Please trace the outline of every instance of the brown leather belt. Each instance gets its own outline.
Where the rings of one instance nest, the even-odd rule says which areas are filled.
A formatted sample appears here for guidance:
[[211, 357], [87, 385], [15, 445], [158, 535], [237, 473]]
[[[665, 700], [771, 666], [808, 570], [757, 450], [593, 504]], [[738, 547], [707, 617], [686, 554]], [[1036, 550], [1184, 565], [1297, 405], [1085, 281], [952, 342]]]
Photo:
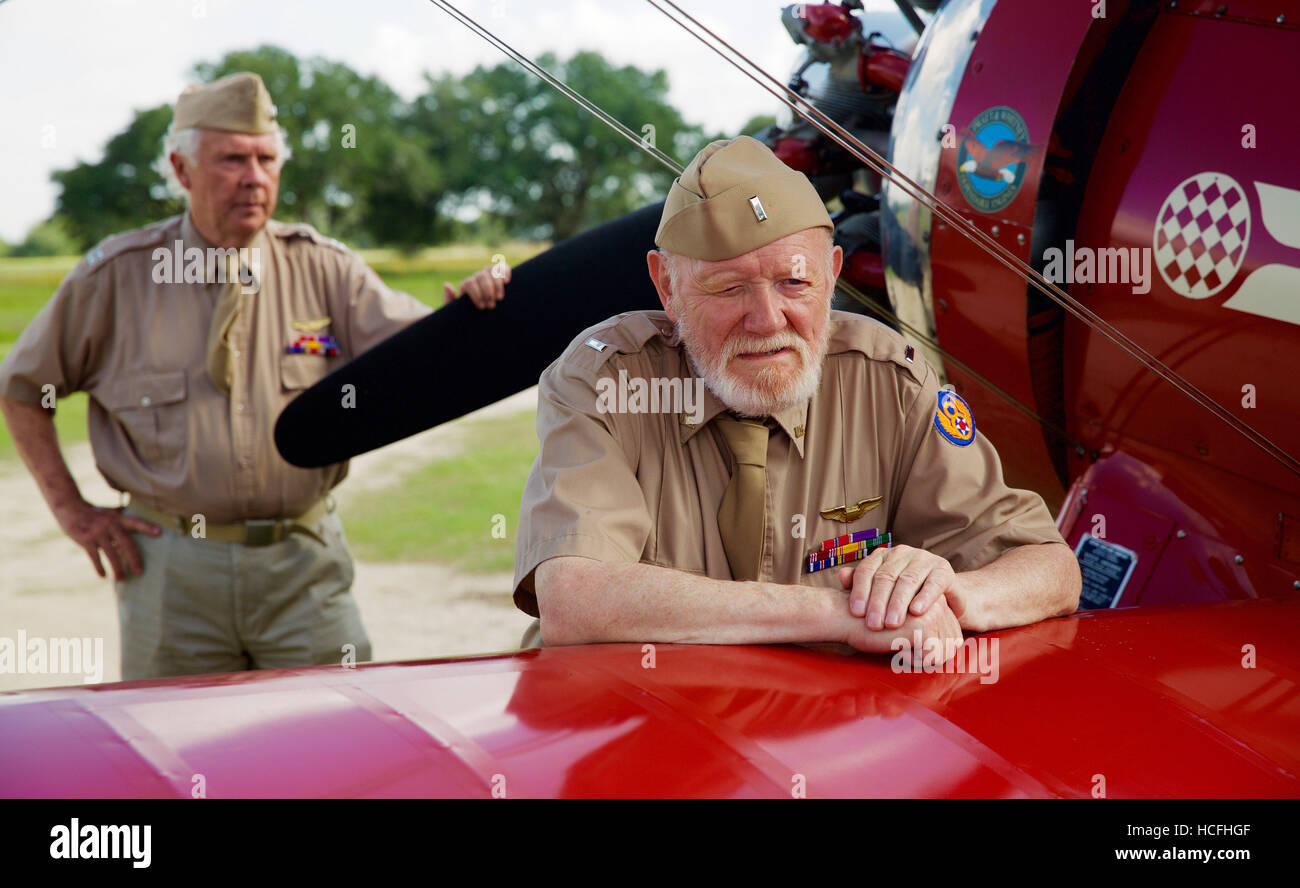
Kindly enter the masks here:
[[[310, 537], [325, 546], [325, 541], [311, 528], [334, 509], [333, 497], [325, 497], [300, 516], [287, 519], [260, 519], [224, 524], [205, 523], [202, 535], [194, 537], [253, 546], [265, 546], [284, 540], [292, 533], [300, 533]], [[165, 513], [133, 497], [128, 506], [129, 511], [144, 519], [164, 527], [194, 536], [192, 518]]]

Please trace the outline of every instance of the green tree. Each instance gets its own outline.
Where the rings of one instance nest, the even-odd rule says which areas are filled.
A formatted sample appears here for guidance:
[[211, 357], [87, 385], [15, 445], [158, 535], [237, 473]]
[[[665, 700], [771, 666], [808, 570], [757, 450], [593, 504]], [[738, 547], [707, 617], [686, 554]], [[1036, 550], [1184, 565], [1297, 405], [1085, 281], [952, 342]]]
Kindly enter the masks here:
[[[510, 62], [490, 68], [479, 67], [465, 77], [427, 78], [428, 90], [416, 101], [412, 121], [449, 159], [443, 166], [456, 198], [445, 203], [448, 210], [478, 209], [504, 218], [515, 235], [559, 240], [661, 198], [674, 174], [547, 85]], [[698, 127], [686, 124], [666, 99], [669, 84], [663, 70], [647, 72], [631, 66], [615, 68], [595, 52], [580, 52], [561, 64], [552, 53], [538, 59], [544, 68], [680, 163], [692, 156], [706, 141]], [[461, 142], [467, 151], [451, 150], [454, 142]]]
[[111, 234], [179, 213], [184, 208], [184, 201], [170, 196], [162, 176], [151, 166], [161, 152], [162, 138], [172, 117], [170, 106], [159, 107], [137, 112], [125, 131], [113, 137], [106, 146], [103, 159], [96, 163], [80, 163], [69, 170], [53, 172], [51, 179], [62, 188], [56, 206], [56, 213], [81, 251]]

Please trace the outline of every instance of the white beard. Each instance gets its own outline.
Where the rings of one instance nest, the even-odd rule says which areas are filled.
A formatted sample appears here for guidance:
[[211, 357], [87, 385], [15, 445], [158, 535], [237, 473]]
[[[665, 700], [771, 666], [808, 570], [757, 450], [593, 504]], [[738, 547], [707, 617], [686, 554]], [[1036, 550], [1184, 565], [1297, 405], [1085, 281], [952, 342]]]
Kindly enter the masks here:
[[[764, 338], [741, 335], [724, 342], [721, 355], [709, 355], [700, 345], [684, 311], [678, 311], [676, 330], [694, 370], [711, 392], [732, 411], [743, 416], [761, 417], [781, 412], [810, 399], [819, 388], [830, 333], [829, 305], [827, 319], [817, 342], [811, 345], [792, 329]], [[783, 347], [792, 347], [800, 359], [799, 367], [794, 371], [782, 366], [763, 367], [751, 381], [738, 378], [726, 368], [736, 354], [763, 352]]]

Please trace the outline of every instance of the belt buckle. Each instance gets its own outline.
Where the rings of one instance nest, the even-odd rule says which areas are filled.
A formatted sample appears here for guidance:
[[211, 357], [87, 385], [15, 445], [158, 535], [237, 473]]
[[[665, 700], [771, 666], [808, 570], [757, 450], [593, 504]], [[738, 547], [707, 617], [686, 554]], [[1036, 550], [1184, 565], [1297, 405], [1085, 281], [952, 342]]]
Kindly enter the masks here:
[[245, 521], [245, 544], [251, 546], [265, 546], [277, 542], [276, 530], [279, 524], [279, 520], [269, 519], [257, 519]]

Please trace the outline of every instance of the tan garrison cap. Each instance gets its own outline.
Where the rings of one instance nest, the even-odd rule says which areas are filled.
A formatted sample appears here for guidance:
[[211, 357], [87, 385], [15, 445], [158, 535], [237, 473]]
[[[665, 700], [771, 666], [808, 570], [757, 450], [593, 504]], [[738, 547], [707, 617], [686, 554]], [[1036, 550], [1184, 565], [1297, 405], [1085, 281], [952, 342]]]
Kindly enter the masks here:
[[250, 134], [274, 133], [277, 128], [276, 120], [277, 110], [261, 78], [254, 73], [242, 72], [225, 77], [206, 85], [191, 85], [185, 89], [174, 105], [174, 127], [178, 129], [193, 127]]
[[734, 139], [714, 141], [701, 150], [671, 187], [654, 242], [663, 250], [708, 261], [718, 261], [732, 258], [799, 231], [815, 227], [834, 228], [822, 201], [806, 177], [782, 163], [766, 146], [751, 137], [743, 136]]

